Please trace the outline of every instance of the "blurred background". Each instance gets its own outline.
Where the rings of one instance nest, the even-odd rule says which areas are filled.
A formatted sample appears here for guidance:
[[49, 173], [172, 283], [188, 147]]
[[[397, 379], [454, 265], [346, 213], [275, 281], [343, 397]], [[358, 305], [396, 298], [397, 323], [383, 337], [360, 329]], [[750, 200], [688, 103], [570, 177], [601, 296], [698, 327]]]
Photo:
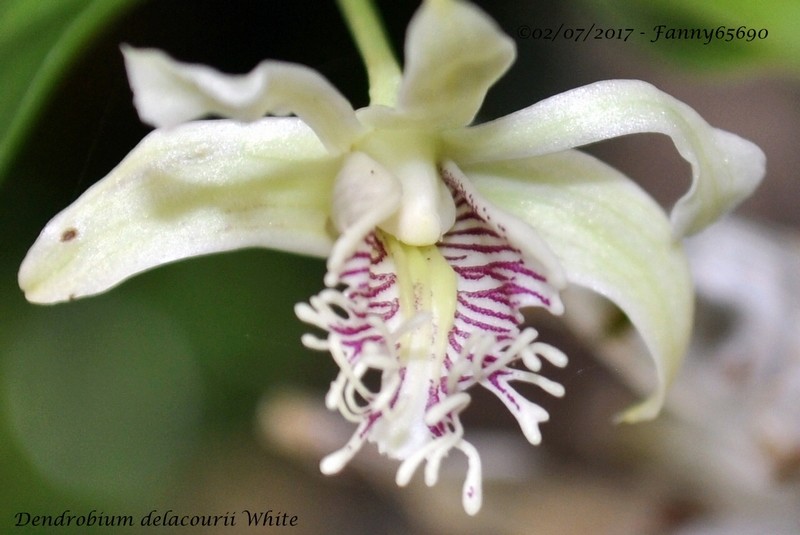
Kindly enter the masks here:
[[[541, 447], [529, 446], [498, 400], [477, 392], [465, 418], [467, 436], [481, 452], [485, 474], [483, 511], [472, 519], [461, 510], [460, 489], [466, 461], [454, 454], [438, 486], [428, 490], [418, 477], [405, 490], [394, 487], [395, 465], [367, 446], [341, 475], [329, 479], [318, 472], [319, 459], [345, 442], [351, 427], [323, 407], [324, 392], [338, 370], [328, 356], [304, 349], [298, 341], [304, 330], [291, 308], [321, 290], [324, 262], [258, 249], [191, 260], [141, 275], [103, 296], [49, 308], [26, 303], [15, 281], [19, 264], [45, 223], [121, 160], [149, 130], [135, 117], [118, 44], [159, 47], [177, 58], [240, 74], [266, 58], [300, 62], [324, 73], [357, 107], [367, 104], [366, 77], [334, 2], [229, 0], [0, 0], [0, 174], [0, 481], [0, 526], [13, 528], [17, 512], [57, 515], [64, 511], [140, 517], [148, 513], [237, 514], [238, 526], [207, 529], [203, 533], [244, 533], [242, 509], [298, 516], [291, 533], [474, 533], [747, 535], [800, 533], [800, 219], [798, 70], [800, 7], [789, 0], [753, 5], [740, 0], [657, 1], [478, 2], [518, 44], [518, 61], [490, 93], [479, 121], [500, 116], [560, 92], [604, 78], [646, 79], [696, 109], [709, 123], [757, 142], [768, 156], [768, 173], [762, 187], [730, 218], [687, 244], [698, 287], [697, 327], [690, 355], [661, 419], [632, 427], [615, 427], [610, 419], [635, 398], [617, 363], [639, 348], [622, 321], [612, 330], [585, 324], [579, 309], [565, 324], [537, 314], [529, 317], [545, 340], [564, 349], [572, 361], [559, 378], [568, 390], [565, 399], [547, 401], [551, 415]], [[689, 169], [664, 136], [644, 135], [600, 143], [587, 149], [624, 170], [668, 207], [688, 186]], [[650, 41], [655, 25], [683, 28], [740, 27], [769, 30], [766, 40], [715, 42]], [[635, 28], [629, 40], [546, 41], [519, 29], [554, 28], [563, 27]], [[397, 51], [417, 1], [378, 1]], [[26, 533], [51, 533], [47, 528], [26, 527]]]

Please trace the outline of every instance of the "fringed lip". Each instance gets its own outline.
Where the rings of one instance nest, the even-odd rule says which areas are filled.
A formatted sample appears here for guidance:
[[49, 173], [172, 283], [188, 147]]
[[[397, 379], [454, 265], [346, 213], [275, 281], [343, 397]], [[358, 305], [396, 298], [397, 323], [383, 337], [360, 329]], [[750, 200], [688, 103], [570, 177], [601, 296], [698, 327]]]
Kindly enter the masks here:
[[[492, 213], [487, 204], [453, 177], [445, 182], [456, 208], [455, 223], [433, 246], [417, 247], [402, 243], [390, 234], [374, 228], [336, 269], [337, 288], [327, 288], [308, 303], [296, 305], [297, 317], [327, 332], [325, 340], [309, 334], [302, 339], [307, 347], [330, 352], [341, 371], [326, 396], [326, 405], [357, 425], [353, 435], [343, 447], [324, 458], [319, 466], [326, 475], [340, 472], [367, 441], [375, 444], [382, 454], [401, 461], [396, 477], [398, 485], [406, 485], [424, 460], [426, 485], [435, 485], [442, 459], [455, 447], [467, 456], [468, 466], [462, 497], [465, 510], [474, 515], [481, 505], [481, 461], [477, 451], [465, 438], [460, 416], [470, 403], [469, 389], [478, 384], [495, 394], [514, 415], [527, 439], [533, 444], [541, 442], [539, 424], [549, 419], [547, 411], [518, 392], [511, 383], [533, 384], [553, 396], [562, 397], [565, 388], [540, 374], [543, 359], [562, 367], [568, 360], [558, 349], [536, 340], [538, 335], [534, 328], [521, 329], [523, 307], [538, 306], [555, 313], [562, 311], [557, 288], [550, 283], [541, 262], [509, 243], [508, 235], [520, 236], [519, 232], [509, 231], [500, 218], [487, 221]], [[376, 373], [380, 376], [380, 385], [368, 387], [365, 378]]]

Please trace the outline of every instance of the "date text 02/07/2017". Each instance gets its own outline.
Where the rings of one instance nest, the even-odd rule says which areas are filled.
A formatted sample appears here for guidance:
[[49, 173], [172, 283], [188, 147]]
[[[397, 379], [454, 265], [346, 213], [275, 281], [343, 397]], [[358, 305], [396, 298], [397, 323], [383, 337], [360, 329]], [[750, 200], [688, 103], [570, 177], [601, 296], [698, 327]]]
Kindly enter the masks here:
[[724, 25], [708, 28], [673, 28], [663, 24], [654, 26], [651, 33], [630, 28], [602, 28], [593, 23], [588, 27], [566, 27], [563, 23], [556, 27], [546, 27], [542, 28], [525, 25], [518, 26], [515, 33], [518, 38], [549, 41], [564, 40], [578, 42], [584, 42], [598, 40], [618, 40], [627, 42], [632, 35], [641, 35], [648, 39], [651, 43], [674, 40], [699, 41], [706, 45], [714, 41], [728, 42], [737, 41], [751, 42], [766, 39], [770, 33], [766, 28], [756, 29], [743, 25], [736, 27], [729, 27]]

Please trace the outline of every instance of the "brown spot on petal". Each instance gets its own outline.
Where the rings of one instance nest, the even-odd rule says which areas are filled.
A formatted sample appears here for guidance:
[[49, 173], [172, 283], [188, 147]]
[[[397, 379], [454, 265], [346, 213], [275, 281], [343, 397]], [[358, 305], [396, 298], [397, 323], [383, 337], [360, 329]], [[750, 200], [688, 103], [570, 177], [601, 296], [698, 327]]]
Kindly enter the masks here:
[[61, 234], [60, 241], [65, 242], [71, 241], [77, 237], [78, 233], [77, 229], [71, 227], [66, 230]]

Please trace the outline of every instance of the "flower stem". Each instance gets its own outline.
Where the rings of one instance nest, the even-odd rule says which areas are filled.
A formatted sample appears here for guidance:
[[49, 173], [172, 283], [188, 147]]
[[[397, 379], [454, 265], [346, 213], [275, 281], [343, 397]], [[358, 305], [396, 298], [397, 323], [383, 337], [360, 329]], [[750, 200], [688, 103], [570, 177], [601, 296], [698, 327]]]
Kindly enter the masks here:
[[393, 106], [396, 100], [398, 88], [401, 78], [401, 70], [393, 54], [385, 31], [373, 4], [372, 0], [338, 0], [339, 7], [347, 23], [367, 69], [369, 85], [370, 104]]

